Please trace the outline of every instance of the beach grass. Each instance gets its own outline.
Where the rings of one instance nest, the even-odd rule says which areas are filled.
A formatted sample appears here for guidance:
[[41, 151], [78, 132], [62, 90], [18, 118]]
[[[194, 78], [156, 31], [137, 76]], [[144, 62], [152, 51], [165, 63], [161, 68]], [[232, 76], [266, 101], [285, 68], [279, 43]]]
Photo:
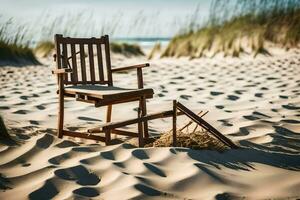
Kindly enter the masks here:
[[54, 43], [50, 41], [40, 41], [36, 46], [34, 49], [35, 54], [39, 55], [41, 57], [46, 57], [51, 54], [51, 53], [55, 47]]
[[39, 63], [34, 54], [33, 50], [29, 46], [29, 42], [25, 42], [24, 38], [25, 32], [23, 27], [19, 27], [15, 30], [13, 35], [9, 29], [11, 25], [11, 21], [9, 19], [8, 21], [1, 23], [0, 24], [0, 65], [13, 65], [34, 64], [39, 64]]
[[110, 44], [110, 48], [113, 53], [124, 54], [122, 55], [129, 56], [141, 56], [145, 55], [140, 46], [136, 44], [121, 43], [113, 42]]
[[241, 53], [253, 54], [255, 57], [259, 54], [269, 54], [266, 44], [271, 43], [280, 47], [287, 49], [299, 46], [300, 38], [300, 1], [294, 0], [271, 0], [267, 1], [263, 0], [247, 1], [223, 1], [217, 0], [212, 2], [210, 12], [209, 18], [205, 25], [200, 27], [191, 25], [196, 23], [187, 23], [189, 25], [184, 32], [175, 36], [162, 54], [162, 57], [169, 56], [179, 57], [186, 56], [193, 58], [207, 56], [212, 57], [219, 53], [223, 53], [224, 56], [228, 56], [239, 57]]

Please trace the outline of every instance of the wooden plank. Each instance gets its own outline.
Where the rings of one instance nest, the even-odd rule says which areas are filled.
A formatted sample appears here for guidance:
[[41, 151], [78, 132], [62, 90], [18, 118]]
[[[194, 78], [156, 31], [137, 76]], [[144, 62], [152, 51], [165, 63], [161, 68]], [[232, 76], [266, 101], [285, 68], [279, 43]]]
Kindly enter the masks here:
[[[78, 84], [93, 84], [91, 83], [98, 84], [108, 84], [108, 81], [93, 81], [95, 82], [89, 81], [84, 81], [86, 82], [80, 81], [75, 82]], [[66, 83], [66, 85], [73, 85], [73, 83], [69, 82], [71, 83]]]
[[113, 85], [112, 73], [111, 68], [111, 62], [110, 53], [109, 40], [109, 36], [107, 35], [104, 36], [105, 40], [105, 51], [106, 61], [107, 73], [109, 84], [109, 85]]
[[[142, 122], [144, 121], [140, 120], [138, 122], [138, 135], [139, 147], [143, 147], [144, 146], [143, 131], [143, 126]], [[138, 110], [138, 119], [141, 119], [142, 115], [141, 107], [139, 107]]]
[[87, 79], [86, 78], [86, 68], [85, 57], [84, 44], [80, 44], [79, 47], [80, 45], [80, 57], [81, 65], [81, 69], [82, 83], [85, 84], [86, 84]]
[[[62, 58], [63, 62], [62, 65], [63, 63], [63, 68], [68, 68], [68, 58], [67, 45], [66, 43], [62, 43], [62, 56], [63, 54]], [[64, 74], [64, 82], [69, 82], [68, 75], [69, 74]]]
[[52, 70], [52, 74], [57, 74], [72, 73], [73, 71], [74, 70], [67, 68], [68, 69], [63, 68], [59, 69], [56, 69]]
[[59, 94], [58, 99], [59, 103], [58, 112], [58, 132], [57, 134], [58, 138], [62, 138], [63, 134], [64, 115], [64, 95], [63, 93], [64, 89], [63, 80], [63, 76], [61, 75], [60, 74], [58, 78]]
[[107, 108], [106, 122], [111, 122], [112, 110], [112, 105], [108, 105]]
[[[140, 101], [142, 112], [142, 116], [146, 116], [147, 114], [146, 101], [146, 97], [143, 96]], [[145, 138], [149, 138], [148, 127], [148, 122], [146, 119], [143, 123], [145, 124], [143, 124], [144, 132], [144, 136]]]
[[77, 83], [78, 81], [78, 75], [77, 66], [77, 62], [76, 55], [77, 57], [76, 48], [75, 44], [71, 44], [71, 52], [72, 66], [73, 72], [71, 76], [71, 79], [73, 83]]
[[97, 44], [96, 46], [97, 50], [97, 57], [98, 65], [99, 77], [100, 81], [104, 81], [104, 77], [103, 66], [103, 62], [102, 53], [101, 44]]
[[173, 124], [173, 130], [172, 128], [173, 134], [173, 146], [176, 147], [177, 145], [177, 139], [176, 135], [177, 131], [176, 123], [177, 119], [177, 101], [175, 100], [173, 100], [173, 122], [172, 126]]
[[111, 69], [112, 72], [117, 72], [130, 70], [135, 69], [141, 69], [145, 67], [149, 67], [151, 65], [148, 63], [144, 63], [146, 64], [141, 64], [129, 66], [116, 68]]
[[[103, 125], [99, 127], [99, 129], [100, 131], [102, 127], [103, 130], [108, 129], [114, 129], [129, 125], [139, 123], [137, 122], [148, 120], [152, 120], [160, 118], [172, 117], [173, 115], [173, 110], [168, 110], [170, 111], [166, 111], [150, 114], [149, 114], [145, 116], [138, 118], [131, 119], [123, 121], [118, 122], [114, 122]], [[180, 112], [177, 112], [177, 115], [181, 115], [184, 113]]]
[[82, 138], [95, 140], [103, 142], [105, 142], [105, 138], [101, 136], [99, 136], [83, 133], [77, 132], [65, 130], [63, 130], [63, 134], [67, 136], [77, 137]]
[[111, 141], [111, 130], [106, 130], [104, 131], [105, 133], [105, 141], [106, 145], [109, 145]]
[[95, 83], [95, 74], [94, 61], [93, 46], [93, 44], [88, 44], [88, 48], [89, 56], [88, 55], [89, 59], [90, 73], [90, 74], [92, 85], [94, 81]]
[[57, 67], [59, 69], [63, 68], [62, 67], [61, 58], [61, 49], [59, 40], [62, 38], [62, 35], [56, 34], [55, 37], [55, 41], [56, 53], [57, 59], [56, 57]]
[[141, 89], [143, 88], [143, 78], [142, 69], [141, 68], [137, 68], [137, 76], [138, 84], [138, 88]]
[[118, 129], [112, 129], [112, 131], [111, 129], [112, 133], [119, 135], [122, 135], [132, 137], [138, 137], [138, 133], [133, 132], [129, 131], [122, 130]]
[[66, 37], [62, 37], [57, 40], [61, 43], [76, 44], [90, 44], [103, 43], [105, 42], [105, 38], [104, 37], [98, 38], [92, 37], [94, 38], [76, 38]]
[[213, 135], [219, 140], [226, 145], [230, 147], [235, 149], [238, 148], [233, 142], [222, 134], [216, 129], [200, 117], [194, 113], [182, 104], [179, 102], [177, 102], [177, 108], [194, 121], [209, 132]]

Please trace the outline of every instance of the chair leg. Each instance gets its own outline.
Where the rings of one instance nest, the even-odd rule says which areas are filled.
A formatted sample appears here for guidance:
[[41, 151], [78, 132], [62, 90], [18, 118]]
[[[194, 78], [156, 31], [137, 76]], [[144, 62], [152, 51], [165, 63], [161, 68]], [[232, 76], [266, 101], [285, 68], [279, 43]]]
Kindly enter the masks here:
[[[147, 98], [143, 97], [140, 102], [141, 102], [142, 116], [143, 116], [147, 115], [146, 100], [146, 99]], [[144, 137], [148, 139], [149, 138], [148, 127], [148, 122], [146, 119], [143, 124], [144, 132]]]
[[108, 145], [110, 144], [111, 138], [111, 130], [106, 130], [105, 133], [105, 144]]
[[63, 136], [63, 132], [64, 116], [64, 96], [62, 92], [61, 91], [60, 89], [59, 94], [59, 101], [58, 116], [58, 132], [57, 134], [58, 138], [62, 138]]
[[106, 122], [111, 122], [112, 112], [112, 105], [108, 105], [107, 108]]
[[[143, 147], [144, 146], [143, 131], [143, 124], [140, 120], [140, 122], [138, 122], [138, 132], [139, 136], [138, 134], [139, 143], [139, 147]], [[141, 107], [141, 103], [138, 109], [138, 118], [142, 117], [141, 116], [141, 112], [142, 110]]]

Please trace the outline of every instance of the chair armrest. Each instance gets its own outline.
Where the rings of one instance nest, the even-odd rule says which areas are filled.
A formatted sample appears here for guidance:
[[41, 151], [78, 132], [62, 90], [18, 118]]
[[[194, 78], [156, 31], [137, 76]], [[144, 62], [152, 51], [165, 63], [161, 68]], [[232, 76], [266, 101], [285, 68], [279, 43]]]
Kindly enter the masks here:
[[135, 65], [131, 66], [116, 68], [111, 69], [112, 72], [126, 71], [129, 70], [141, 68], [148, 67], [151, 65], [149, 63], [145, 63], [143, 64]]
[[60, 69], [56, 69], [52, 70], [52, 74], [61, 74], [72, 73], [72, 69], [66, 68], [62, 68]]

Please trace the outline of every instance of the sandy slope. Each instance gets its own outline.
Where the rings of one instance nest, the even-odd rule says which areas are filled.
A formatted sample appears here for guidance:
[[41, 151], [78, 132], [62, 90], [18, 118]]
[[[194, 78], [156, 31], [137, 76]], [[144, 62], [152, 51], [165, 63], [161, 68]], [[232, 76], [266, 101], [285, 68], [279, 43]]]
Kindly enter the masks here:
[[[40, 199], [45, 198], [64, 199], [68, 198], [123, 199], [184, 199], [227, 199], [231, 197], [255, 199], [278, 198], [300, 198], [300, 97], [300, 50], [269, 57], [248, 58], [238, 59], [234, 58], [198, 59], [194, 60], [180, 59], [151, 60], [152, 67], [144, 70], [146, 86], [154, 88], [156, 94], [155, 98], [149, 101], [149, 112], [170, 108], [171, 99], [177, 99], [196, 111], [203, 109], [211, 111], [205, 118], [234, 141], [242, 145], [245, 149], [231, 150], [221, 153], [210, 151], [196, 151], [178, 148], [157, 148], [135, 149], [126, 144], [115, 145], [106, 147], [101, 144], [96, 144], [92, 141], [75, 140], [66, 137], [62, 140], [55, 137], [57, 100], [55, 93], [56, 87], [55, 78], [51, 76], [49, 66], [35, 66], [19, 68], [7, 67], [0, 67], [0, 112], [21, 142], [18, 146], [1, 144], [0, 149], [0, 199]], [[92, 127], [102, 122], [105, 113], [103, 108], [94, 109], [92, 105], [71, 101], [67, 105], [66, 126], [74, 130]], [[113, 119], [118, 120], [136, 116], [136, 104], [127, 104], [113, 108]], [[116, 85], [134, 87], [136, 83], [135, 71], [127, 74], [119, 74], [115, 76]], [[155, 134], [171, 128], [170, 120], [154, 120], [150, 125], [151, 133]], [[130, 59], [114, 58], [114, 64], [118, 66], [140, 63], [142, 59]], [[187, 120], [182, 118], [181, 123]]]

